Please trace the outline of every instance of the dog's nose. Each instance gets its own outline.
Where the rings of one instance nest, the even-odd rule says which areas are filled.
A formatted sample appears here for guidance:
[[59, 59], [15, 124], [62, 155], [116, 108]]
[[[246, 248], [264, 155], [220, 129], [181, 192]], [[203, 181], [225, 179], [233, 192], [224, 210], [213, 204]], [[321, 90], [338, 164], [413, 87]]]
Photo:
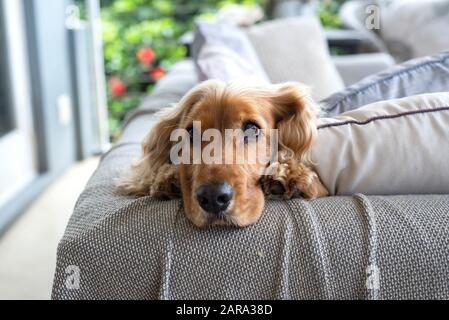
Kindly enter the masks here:
[[196, 194], [199, 205], [207, 212], [215, 214], [225, 211], [228, 207], [232, 199], [233, 195], [233, 188], [227, 183], [219, 183], [217, 184], [204, 184], [197, 188]]

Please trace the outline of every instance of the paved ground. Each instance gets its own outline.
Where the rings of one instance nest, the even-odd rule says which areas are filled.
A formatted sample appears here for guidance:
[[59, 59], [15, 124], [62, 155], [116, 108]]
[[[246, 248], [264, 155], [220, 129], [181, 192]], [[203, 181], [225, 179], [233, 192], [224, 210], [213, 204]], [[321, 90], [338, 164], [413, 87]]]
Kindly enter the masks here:
[[75, 165], [49, 187], [13, 225], [0, 240], [0, 299], [49, 299], [50, 297], [56, 258], [56, 250], [59, 239], [61, 238], [76, 201], [87, 181], [97, 166], [99, 161], [96, 157]]

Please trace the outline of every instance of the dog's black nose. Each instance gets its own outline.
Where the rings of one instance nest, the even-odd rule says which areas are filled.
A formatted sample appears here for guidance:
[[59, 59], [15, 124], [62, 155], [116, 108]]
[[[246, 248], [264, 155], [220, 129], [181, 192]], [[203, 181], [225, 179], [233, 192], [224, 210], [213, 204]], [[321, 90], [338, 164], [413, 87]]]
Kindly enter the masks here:
[[216, 184], [204, 184], [197, 188], [196, 193], [197, 199], [200, 206], [207, 212], [215, 214], [225, 211], [228, 207], [232, 199], [233, 195], [233, 188], [227, 183], [220, 183]]

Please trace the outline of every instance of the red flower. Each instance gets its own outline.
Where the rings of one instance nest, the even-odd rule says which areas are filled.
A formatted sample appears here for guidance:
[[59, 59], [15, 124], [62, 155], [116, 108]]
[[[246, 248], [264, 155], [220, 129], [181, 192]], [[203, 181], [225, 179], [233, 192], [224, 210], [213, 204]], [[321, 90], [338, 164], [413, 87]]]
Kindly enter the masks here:
[[111, 95], [114, 97], [119, 97], [123, 96], [126, 92], [127, 91], [127, 87], [125, 83], [118, 78], [116, 77], [112, 77], [110, 80], [109, 84], [110, 84]]
[[157, 81], [158, 80], [163, 76], [165, 75], [165, 70], [161, 67], [159, 66], [151, 70], [150, 74], [153, 80]]
[[137, 58], [141, 63], [146, 64], [151, 64], [153, 61], [155, 57], [155, 53], [154, 53], [153, 49], [149, 48], [141, 48], [137, 53]]

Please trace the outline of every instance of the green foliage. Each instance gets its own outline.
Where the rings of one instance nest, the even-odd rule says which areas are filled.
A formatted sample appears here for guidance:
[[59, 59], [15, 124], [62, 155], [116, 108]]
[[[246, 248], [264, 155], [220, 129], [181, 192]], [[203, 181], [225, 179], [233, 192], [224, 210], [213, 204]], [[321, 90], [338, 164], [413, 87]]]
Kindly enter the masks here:
[[[185, 33], [192, 30], [194, 19], [199, 16], [211, 16], [220, 8], [228, 4], [238, 3], [247, 4], [260, 3], [264, 0], [228, 0], [222, 1], [204, 0], [101, 0], [102, 12], [103, 32], [105, 67], [109, 84], [108, 100], [110, 129], [113, 136], [117, 134], [121, 123], [126, 113], [137, 106], [141, 98], [151, 91], [157, 81], [151, 74], [151, 70], [159, 66], [165, 70], [186, 55], [186, 48], [179, 42], [179, 38]], [[155, 57], [151, 64], [142, 64], [137, 57], [137, 52], [142, 48], [150, 48], [154, 51]], [[126, 87], [126, 93], [115, 94], [110, 79], [119, 79]]]
[[323, 0], [319, 2], [318, 10], [318, 14], [322, 23], [324, 27], [329, 28], [341, 28], [342, 24], [338, 15], [339, 10], [342, 4], [346, 0]]

